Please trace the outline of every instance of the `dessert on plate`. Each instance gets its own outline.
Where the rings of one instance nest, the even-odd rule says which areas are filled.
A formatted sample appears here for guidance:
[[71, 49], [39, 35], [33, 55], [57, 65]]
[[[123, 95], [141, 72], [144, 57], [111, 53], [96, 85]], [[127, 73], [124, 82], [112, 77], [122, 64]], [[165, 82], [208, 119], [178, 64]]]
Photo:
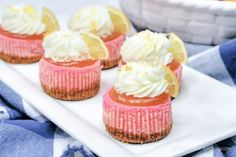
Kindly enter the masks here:
[[178, 82], [176, 78], [167, 66], [161, 66], [157, 67], [142, 63], [131, 62], [121, 66], [117, 74], [117, 78], [114, 86], [105, 93], [103, 99], [103, 120], [107, 131], [115, 138], [123, 142], [132, 143], [145, 143], [157, 141], [167, 136], [171, 129], [172, 125], [171, 96], [178, 92], [179, 88]]
[[46, 93], [58, 99], [65, 100], [80, 100], [89, 98], [96, 95], [99, 91], [101, 70], [100, 59], [105, 59], [108, 55], [108, 51], [105, 45], [102, 40], [98, 37], [90, 33], [84, 32], [62, 31], [57, 31], [59, 32], [54, 32], [45, 37], [43, 43], [43, 47], [45, 51], [44, 57], [40, 61], [40, 81], [43, 88]]
[[0, 58], [5, 61], [11, 63], [30, 63], [38, 61], [43, 55], [42, 41], [46, 33], [49, 33], [53, 31], [58, 30], [58, 25], [57, 20], [53, 14], [49, 9], [45, 8], [43, 9], [42, 16], [32, 5], [26, 5], [22, 6], [13, 6], [9, 7], [3, 12], [0, 27]]
[[148, 30], [147, 30], [140, 32], [127, 39], [121, 47], [121, 51], [122, 59], [121, 64], [132, 62], [146, 63], [151, 65], [154, 66], [162, 65], [166, 65], [173, 71], [176, 76], [178, 80], [180, 85], [181, 85], [182, 75], [182, 68], [181, 63], [186, 63], [187, 61], [187, 53], [184, 45], [180, 38], [173, 33], [167, 34], [158, 33], [154, 33]]
[[74, 31], [76, 31], [85, 30], [93, 33], [100, 37], [105, 43], [109, 51], [109, 55], [108, 59], [102, 60], [101, 61], [103, 68], [104, 69], [113, 68], [111, 67], [117, 66], [120, 59], [120, 47], [124, 41], [125, 40], [125, 36], [130, 30], [130, 23], [127, 17], [119, 10], [115, 8], [108, 6], [102, 6], [99, 5], [95, 6], [85, 7], [79, 10], [72, 15], [68, 23], [68, 28]]

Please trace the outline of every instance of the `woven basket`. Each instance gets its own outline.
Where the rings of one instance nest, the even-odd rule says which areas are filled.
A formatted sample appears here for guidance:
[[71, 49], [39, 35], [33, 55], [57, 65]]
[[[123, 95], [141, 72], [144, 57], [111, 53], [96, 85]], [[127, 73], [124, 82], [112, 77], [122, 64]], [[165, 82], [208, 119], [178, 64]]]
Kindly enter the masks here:
[[236, 37], [236, 3], [231, 2], [227, 2], [212, 0], [120, 0], [121, 6], [130, 18], [134, 25], [138, 26], [140, 28], [148, 28], [155, 31], [160, 32], [174, 32], [180, 36], [185, 42], [210, 45], [216, 45]]

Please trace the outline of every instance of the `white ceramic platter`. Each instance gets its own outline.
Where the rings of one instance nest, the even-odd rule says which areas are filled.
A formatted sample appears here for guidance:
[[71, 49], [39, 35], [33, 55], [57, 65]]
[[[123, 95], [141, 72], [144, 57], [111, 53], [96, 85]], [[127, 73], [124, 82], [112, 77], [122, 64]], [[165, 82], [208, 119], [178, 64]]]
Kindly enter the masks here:
[[158, 142], [140, 145], [126, 144], [120, 142], [109, 136], [104, 127], [102, 120], [102, 95], [109, 87], [113, 85], [116, 69], [108, 70], [102, 72], [102, 77], [101, 88], [98, 95], [88, 100], [71, 102], [61, 101], [57, 101], [44, 93], [39, 83], [38, 70], [38, 64], [24, 65], [10, 65], [0, 61], [0, 79], [17, 92], [36, 109], [69, 134], [83, 143], [100, 156], [118, 156], [132, 156], [153, 157], [159, 156], [163, 157], [172, 156], [181, 156], [207, 146], [236, 134], [236, 90], [229, 87], [188, 67], [184, 67], [183, 76], [183, 85], [180, 96], [172, 101], [173, 111], [173, 118], [174, 120], [172, 132], [164, 139]]

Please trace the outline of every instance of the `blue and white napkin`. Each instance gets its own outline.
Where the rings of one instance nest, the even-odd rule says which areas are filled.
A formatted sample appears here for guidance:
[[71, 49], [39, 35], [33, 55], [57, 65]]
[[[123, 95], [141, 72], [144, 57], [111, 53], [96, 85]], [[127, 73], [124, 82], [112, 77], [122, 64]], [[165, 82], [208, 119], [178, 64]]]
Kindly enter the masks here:
[[96, 156], [90, 152], [88, 148], [68, 135], [63, 131], [47, 119], [41, 114], [37, 112], [34, 108], [16, 93], [0, 80], [0, 157], [60, 157], [72, 157], [77, 156], [92, 157]]

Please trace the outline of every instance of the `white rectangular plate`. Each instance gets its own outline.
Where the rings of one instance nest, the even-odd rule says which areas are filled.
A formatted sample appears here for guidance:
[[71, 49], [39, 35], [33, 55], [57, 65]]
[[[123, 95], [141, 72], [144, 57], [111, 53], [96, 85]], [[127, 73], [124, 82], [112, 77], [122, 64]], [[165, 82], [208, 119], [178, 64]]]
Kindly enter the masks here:
[[173, 128], [170, 134], [162, 140], [154, 143], [140, 145], [126, 144], [120, 142], [109, 136], [104, 127], [102, 120], [102, 96], [107, 89], [113, 85], [116, 69], [108, 70], [102, 72], [101, 88], [98, 95], [88, 100], [71, 102], [67, 101], [59, 101], [48, 96], [43, 92], [39, 82], [38, 71], [38, 64], [22, 65], [10, 65], [0, 61], [0, 79], [22, 96], [26, 100], [32, 104], [32, 106], [43, 114], [73, 137], [79, 140], [89, 147], [94, 152], [101, 156], [140, 156], [144, 157], [163, 156], [181, 156], [207, 146], [236, 134], [236, 116], [235, 112], [236, 106], [236, 90], [227, 86], [188, 67], [184, 66], [183, 77], [183, 85], [180, 96], [172, 101], [173, 111]]

